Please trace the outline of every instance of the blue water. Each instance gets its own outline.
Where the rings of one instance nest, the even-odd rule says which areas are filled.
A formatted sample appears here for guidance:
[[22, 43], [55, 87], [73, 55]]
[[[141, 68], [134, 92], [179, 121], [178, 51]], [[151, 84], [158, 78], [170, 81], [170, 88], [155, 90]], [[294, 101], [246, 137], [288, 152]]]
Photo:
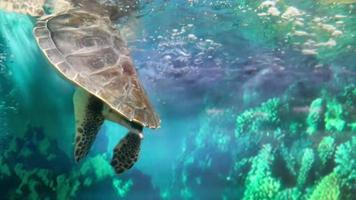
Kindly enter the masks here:
[[[356, 68], [355, 49], [356, 19], [354, 3], [329, 4], [330, 1], [311, 2], [307, 1], [267, 1], [275, 4], [267, 6], [261, 1], [226, 0], [222, 1], [196, 0], [188, 1], [141, 1], [141, 7], [135, 17], [121, 20], [116, 24], [126, 39], [143, 85], [162, 121], [162, 127], [157, 130], [144, 130], [145, 137], [139, 161], [131, 170], [119, 176], [114, 175], [109, 165], [113, 147], [126, 133], [125, 129], [111, 122], [105, 122], [87, 159], [77, 164], [73, 160], [74, 120], [72, 97], [75, 87], [57, 74], [40, 52], [32, 35], [35, 18], [23, 15], [0, 11], [0, 126], [1, 147], [4, 154], [0, 159], [0, 184], [2, 188], [0, 196], [5, 199], [84, 199], [306, 199], [316, 200], [317, 185], [334, 170], [337, 175], [340, 191], [338, 196], [329, 199], [354, 199], [356, 173], [354, 169], [356, 141], [355, 82]], [[279, 188], [270, 183], [270, 196], [264, 196], [263, 189], [256, 189], [254, 197], [249, 192], [253, 186], [248, 182], [253, 173], [253, 165], [264, 165], [257, 155], [272, 155], [272, 159], [266, 161], [266, 169], [259, 168], [264, 177], [271, 177], [279, 183]], [[318, 148], [322, 140], [328, 135], [335, 140], [327, 164], [323, 164]], [[343, 171], [336, 152], [351, 143], [349, 158], [350, 171]], [[321, 119], [311, 120], [312, 102], [318, 98], [323, 98], [325, 102]], [[306, 167], [306, 180], [299, 178], [309, 149], [313, 151], [310, 168]], [[243, 125], [235, 121], [247, 111], [252, 111], [243, 124], [248, 127], [238, 134]], [[268, 106], [262, 103], [277, 99], [281, 106]], [[265, 180], [258, 182], [261, 177], [256, 175], [256, 185], [263, 185]], [[286, 198], [288, 189], [296, 189]], [[309, 133], [310, 127], [317, 127], [315, 132]]]

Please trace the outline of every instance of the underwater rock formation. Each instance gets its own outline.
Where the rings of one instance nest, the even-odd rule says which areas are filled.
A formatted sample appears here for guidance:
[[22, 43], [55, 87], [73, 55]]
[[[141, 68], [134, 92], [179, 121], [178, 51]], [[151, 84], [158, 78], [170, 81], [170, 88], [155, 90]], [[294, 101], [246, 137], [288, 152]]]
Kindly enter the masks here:
[[160, 191], [153, 186], [149, 177], [137, 170], [134, 170], [127, 175], [120, 177], [116, 176], [111, 167], [108, 161], [109, 159], [107, 155], [98, 155], [91, 157], [78, 164], [74, 164], [74, 160], [66, 155], [58, 146], [55, 140], [48, 139], [42, 128], [34, 127], [28, 127], [27, 131], [23, 137], [12, 137], [0, 158], [0, 196], [4, 199], [20, 199], [24, 198], [32, 200], [43, 199], [89, 199], [114, 199], [118, 198], [133, 199], [138, 199], [135, 190], [145, 191], [149, 194], [146, 199], [157, 199]]

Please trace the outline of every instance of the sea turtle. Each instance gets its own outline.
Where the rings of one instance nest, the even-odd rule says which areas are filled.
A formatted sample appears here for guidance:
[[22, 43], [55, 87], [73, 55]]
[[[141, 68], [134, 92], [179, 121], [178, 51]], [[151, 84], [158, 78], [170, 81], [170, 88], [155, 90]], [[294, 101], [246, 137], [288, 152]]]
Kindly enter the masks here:
[[[76, 130], [74, 156], [77, 162], [87, 155], [99, 130], [105, 119], [116, 122], [129, 129], [128, 133], [115, 147], [111, 163], [117, 175], [132, 167], [137, 160], [140, 149], [140, 145], [143, 138], [142, 132], [144, 127], [155, 128], [160, 127], [160, 119], [153, 109], [138, 78], [133, 62], [129, 55], [129, 51], [118, 30], [114, 28], [112, 21], [127, 14], [137, 6], [136, 1], [126, 0], [60, 0], [26, 0], [1, 0], [0, 9], [23, 13], [38, 17], [33, 33], [40, 48], [51, 64], [63, 77], [75, 84], [77, 88], [73, 96]], [[45, 15], [44, 8], [49, 5], [53, 10], [53, 14]]]

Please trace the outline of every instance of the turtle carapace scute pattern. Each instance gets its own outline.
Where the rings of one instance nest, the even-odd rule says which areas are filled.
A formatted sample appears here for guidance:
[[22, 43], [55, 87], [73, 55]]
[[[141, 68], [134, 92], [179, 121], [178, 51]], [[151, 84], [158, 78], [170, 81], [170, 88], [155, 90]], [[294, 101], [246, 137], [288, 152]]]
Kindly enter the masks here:
[[[75, 120], [75, 134], [74, 159], [78, 162], [87, 155], [105, 119], [115, 122], [125, 127], [129, 130], [127, 134], [115, 147], [111, 164], [117, 174], [122, 173], [133, 166], [138, 159], [143, 135], [143, 128], [160, 128], [160, 119], [154, 111], [142, 86], [126, 45], [118, 30], [116, 30], [112, 22], [121, 17], [126, 16], [138, 8], [138, 2], [129, 0], [110, 1], [88, 0], [53, 0], [49, 1], [43, 0], [0, 0], [0, 8], [8, 11], [32, 15], [37, 21], [33, 31], [39, 47], [51, 65], [65, 78], [77, 86], [73, 97]], [[45, 7], [52, 11], [52, 15], [45, 15], [44, 9]]]
[[74, 9], [60, 14], [47, 16], [40, 19], [37, 23], [34, 32], [36, 38], [42, 50], [49, 60], [62, 75], [80, 87], [99, 98], [115, 111], [122, 115], [131, 121], [141, 124], [143, 127], [158, 128], [160, 121], [158, 117], [155, 113], [138, 79], [136, 70], [129, 55], [129, 51], [119, 32], [108, 23], [109, 19], [80, 9]]

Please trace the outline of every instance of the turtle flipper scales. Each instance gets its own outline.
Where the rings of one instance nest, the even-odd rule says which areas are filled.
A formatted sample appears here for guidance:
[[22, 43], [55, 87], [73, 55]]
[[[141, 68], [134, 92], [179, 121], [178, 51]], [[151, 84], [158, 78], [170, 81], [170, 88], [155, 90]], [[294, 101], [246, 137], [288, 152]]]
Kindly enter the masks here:
[[73, 97], [75, 115], [76, 125], [75, 148], [74, 152], [75, 160], [78, 161], [87, 155], [93, 143], [100, 128], [104, 121], [104, 117], [102, 114], [103, 104], [101, 100], [90, 94], [81, 89], [77, 89]]
[[142, 137], [138, 133], [130, 132], [117, 144], [117, 145], [114, 150], [113, 158], [112, 159], [111, 164], [117, 174], [120, 174], [129, 169], [134, 165], [137, 160], [139, 155]]

